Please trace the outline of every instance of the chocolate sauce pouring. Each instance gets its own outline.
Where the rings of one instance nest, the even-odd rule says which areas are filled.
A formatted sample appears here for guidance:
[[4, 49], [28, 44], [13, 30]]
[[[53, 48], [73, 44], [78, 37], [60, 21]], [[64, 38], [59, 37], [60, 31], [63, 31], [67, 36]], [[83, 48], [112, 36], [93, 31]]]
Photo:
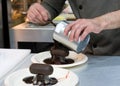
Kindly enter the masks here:
[[65, 27], [69, 24], [68, 23], [67, 21], [61, 21], [61, 22], [57, 24], [53, 34], [53, 39], [64, 45], [69, 48], [73, 50], [78, 53], [81, 53], [86, 47], [89, 42], [90, 38], [90, 35], [86, 35], [88, 36], [82, 41], [78, 40], [80, 41], [70, 41], [68, 36], [66, 36], [64, 35], [64, 31]]

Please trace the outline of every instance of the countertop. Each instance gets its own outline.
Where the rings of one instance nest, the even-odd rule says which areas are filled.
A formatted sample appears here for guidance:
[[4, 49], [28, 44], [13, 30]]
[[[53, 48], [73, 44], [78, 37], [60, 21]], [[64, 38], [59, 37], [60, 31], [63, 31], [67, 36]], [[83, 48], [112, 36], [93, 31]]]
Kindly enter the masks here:
[[[67, 69], [72, 71], [78, 75], [79, 79], [79, 85], [77, 86], [120, 86], [120, 56], [88, 56], [88, 61], [85, 63], [81, 65], [70, 68], [67, 68]], [[18, 65], [10, 72], [7, 74], [9, 74], [17, 70], [29, 67], [31, 63], [30, 58], [34, 55], [36, 54], [30, 54], [30, 55]], [[5, 78], [2, 81], [1, 79], [1, 84], [0, 86], [4, 86], [3, 83], [3, 81]]]

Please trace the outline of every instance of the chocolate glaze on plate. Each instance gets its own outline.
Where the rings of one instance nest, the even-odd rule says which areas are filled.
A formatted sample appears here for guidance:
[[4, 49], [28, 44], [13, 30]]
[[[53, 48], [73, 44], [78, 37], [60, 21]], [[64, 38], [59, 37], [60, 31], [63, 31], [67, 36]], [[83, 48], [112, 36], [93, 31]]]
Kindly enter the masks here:
[[50, 76], [53, 72], [53, 67], [47, 64], [37, 64], [35, 63], [31, 65], [29, 69], [32, 74], [35, 74], [35, 76], [30, 76], [23, 78], [23, 81], [27, 84], [32, 84], [36, 86], [50, 86], [55, 84], [59, 81], [57, 79], [53, 77], [49, 77], [49, 74]]
[[73, 61], [75, 60], [71, 59], [65, 57], [69, 55], [69, 49], [61, 44], [54, 40], [54, 45], [50, 50], [51, 56], [53, 57], [50, 57], [44, 60], [45, 63], [50, 64], [70, 64], [75, 62]]

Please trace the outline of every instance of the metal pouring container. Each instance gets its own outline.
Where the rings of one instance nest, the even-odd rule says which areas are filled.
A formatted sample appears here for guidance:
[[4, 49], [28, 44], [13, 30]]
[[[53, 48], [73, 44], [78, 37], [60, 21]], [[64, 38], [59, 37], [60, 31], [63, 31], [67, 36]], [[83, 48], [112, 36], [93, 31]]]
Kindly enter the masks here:
[[65, 21], [61, 21], [61, 22], [57, 24], [53, 34], [53, 39], [57, 41], [67, 47], [73, 50], [77, 53], [79, 53], [83, 51], [86, 47], [89, 42], [90, 38], [90, 35], [86, 35], [88, 36], [82, 41], [78, 40], [80, 41], [70, 41], [67, 35], [66, 37], [64, 34], [64, 30], [66, 26], [66, 25], [69, 23]]

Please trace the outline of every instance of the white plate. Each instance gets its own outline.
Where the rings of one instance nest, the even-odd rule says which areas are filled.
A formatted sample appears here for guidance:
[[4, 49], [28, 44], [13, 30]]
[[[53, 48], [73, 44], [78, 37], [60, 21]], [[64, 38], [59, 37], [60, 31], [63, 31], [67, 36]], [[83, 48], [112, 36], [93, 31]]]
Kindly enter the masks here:
[[[76, 76], [77, 75], [73, 73], [73, 72], [66, 69], [58, 68], [53, 67], [54, 69], [53, 75], [52, 73], [49, 77], [53, 77], [57, 79], [58, 81], [58, 83], [52, 86], [76, 86], [78, 84], [79, 80], [80, 79]], [[5, 86], [34, 86], [31, 84], [26, 84], [24, 81], [23, 83], [23, 78], [33, 75], [33, 73], [32, 75], [29, 71], [29, 69], [21, 69], [23, 70], [19, 70], [11, 74], [6, 78], [4, 82]]]
[[[65, 64], [59, 65], [51, 64], [55, 67], [71, 67], [79, 65], [85, 63], [88, 59], [89, 58], [85, 55], [81, 53], [79, 54], [78, 54], [72, 51], [70, 51], [68, 56], [65, 58], [70, 58], [74, 60], [75, 62], [71, 64]], [[34, 63], [40, 63], [45, 64], [44, 61], [46, 58], [50, 58], [51, 56], [50, 51], [45, 51], [47, 52], [42, 52], [35, 55], [31, 58], [31, 61]]]

